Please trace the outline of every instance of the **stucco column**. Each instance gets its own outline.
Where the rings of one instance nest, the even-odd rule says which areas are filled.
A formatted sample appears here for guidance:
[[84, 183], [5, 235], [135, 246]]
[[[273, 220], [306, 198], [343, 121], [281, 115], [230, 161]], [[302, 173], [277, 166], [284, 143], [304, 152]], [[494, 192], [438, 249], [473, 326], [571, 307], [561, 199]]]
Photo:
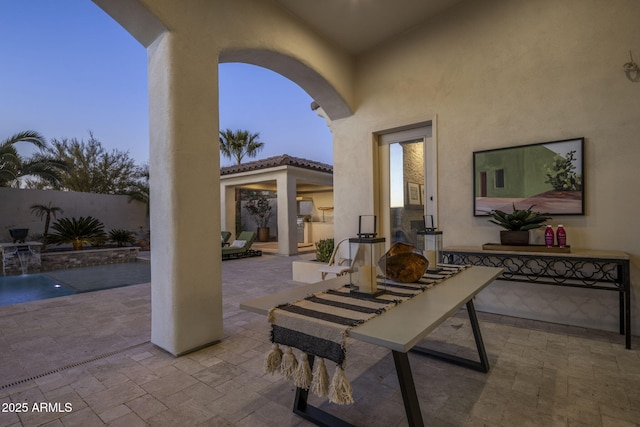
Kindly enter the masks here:
[[284, 173], [280, 173], [277, 178], [278, 227], [278, 253], [285, 255], [293, 255], [298, 253], [296, 220], [297, 218], [296, 187], [296, 178]]
[[149, 46], [150, 146], [151, 212], [152, 246], [151, 257], [152, 283], [152, 324], [151, 339], [154, 344], [175, 355], [182, 354], [222, 339], [221, 251], [218, 243], [220, 234], [220, 190], [219, 169], [217, 56], [213, 51], [205, 56], [197, 41], [182, 39], [174, 33], [166, 33]]
[[235, 214], [235, 186], [221, 184], [221, 197], [220, 201], [221, 213], [221, 224], [222, 230], [229, 231], [235, 237]]

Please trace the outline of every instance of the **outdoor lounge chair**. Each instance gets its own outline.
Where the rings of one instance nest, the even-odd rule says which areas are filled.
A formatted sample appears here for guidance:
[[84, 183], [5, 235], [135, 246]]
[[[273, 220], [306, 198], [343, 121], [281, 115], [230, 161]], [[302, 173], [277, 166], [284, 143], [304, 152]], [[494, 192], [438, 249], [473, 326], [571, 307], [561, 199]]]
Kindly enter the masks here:
[[348, 238], [347, 238], [338, 242], [338, 243], [335, 247], [328, 264], [327, 264], [317, 270], [321, 272], [322, 280], [325, 280], [327, 274], [333, 274], [339, 276], [353, 272], [355, 267], [355, 264], [360, 254], [360, 245], [357, 243], [350, 243]]
[[231, 232], [227, 231], [221, 231], [221, 244], [223, 247], [228, 245], [229, 243], [229, 239], [231, 236]]
[[237, 239], [230, 243], [229, 246], [222, 247], [222, 258], [223, 260], [249, 257], [262, 255], [262, 251], [251, 249], [251, 246], [256, 238], [256, 233], [252, 231], [243, 231], [238, 235]]

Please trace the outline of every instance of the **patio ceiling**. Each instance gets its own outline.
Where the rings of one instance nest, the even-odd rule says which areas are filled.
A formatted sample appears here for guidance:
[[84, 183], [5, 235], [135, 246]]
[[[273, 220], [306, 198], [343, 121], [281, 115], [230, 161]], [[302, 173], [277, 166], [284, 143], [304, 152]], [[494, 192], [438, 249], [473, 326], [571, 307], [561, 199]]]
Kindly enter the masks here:
[[[307, 182], [298, 180], [296, 184], [296, 193], [300, 195], [305, 193], [324, 192], [333, 191], [333, 187], [329, 185], [323, 185], [311, 182]], [[247, 189], [256, 190], [261, 191], [259, 190], [277, 191], [277, 184], [275, 180], [271, 181], [266, 181], [243, 185], [242, 184], [242, 188]]]
[[355, 54], [360, 53], [372, 48], [388, 39], [398, 35], [425, 21], [442, 11], [458, 3], [463, 0], [299, 0], [273, 0], [284, 8], [288, 10], [328, 39], [338, 44], [348, 51]]

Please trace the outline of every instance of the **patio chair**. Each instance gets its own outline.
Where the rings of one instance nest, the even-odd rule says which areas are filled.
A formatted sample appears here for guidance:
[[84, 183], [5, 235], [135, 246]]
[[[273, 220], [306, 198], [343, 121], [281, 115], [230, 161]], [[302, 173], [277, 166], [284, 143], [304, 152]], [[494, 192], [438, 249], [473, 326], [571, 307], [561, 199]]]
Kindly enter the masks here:
[[327, 264], [317, 270], [321, 272], [322, 280], [325, 280], [327, 274], [335, 274], [336, 277], [353, 272], [360, 253], [360, 245], [357, 243], [350, 243], [348, 237], [338, 242], [334, 249], [328, 264]]
[[222, 247], [222, 260], [250, 257], [253, 256], [261, 256], [263, 251], [250, 249], [257, 236], [255, 232], [251, 231], [243, 231], [236, 237], [238, 238], [229, 244], [229, 246]]
[[221, 243], [222, 247], [226, 246], [229, 244], [229, 240], [231, 236], [231, 232], [227, 231], [221, 231]]

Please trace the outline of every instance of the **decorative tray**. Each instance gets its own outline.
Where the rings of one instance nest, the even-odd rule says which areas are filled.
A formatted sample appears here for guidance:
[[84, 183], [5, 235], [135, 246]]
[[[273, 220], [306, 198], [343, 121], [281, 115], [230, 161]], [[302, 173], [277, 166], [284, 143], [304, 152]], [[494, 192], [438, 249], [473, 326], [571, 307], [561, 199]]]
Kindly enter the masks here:
[[503, 245], [496, 243], [487, 243], [482, 245], [482, 250], [495, 251], [507, 251], [530, 252], [557, 253], [571, 253], [570, 246], [561, 247], [555, 246], [548, 248], [544, 245], [523, 245], [519, 246], [515, 245]]

